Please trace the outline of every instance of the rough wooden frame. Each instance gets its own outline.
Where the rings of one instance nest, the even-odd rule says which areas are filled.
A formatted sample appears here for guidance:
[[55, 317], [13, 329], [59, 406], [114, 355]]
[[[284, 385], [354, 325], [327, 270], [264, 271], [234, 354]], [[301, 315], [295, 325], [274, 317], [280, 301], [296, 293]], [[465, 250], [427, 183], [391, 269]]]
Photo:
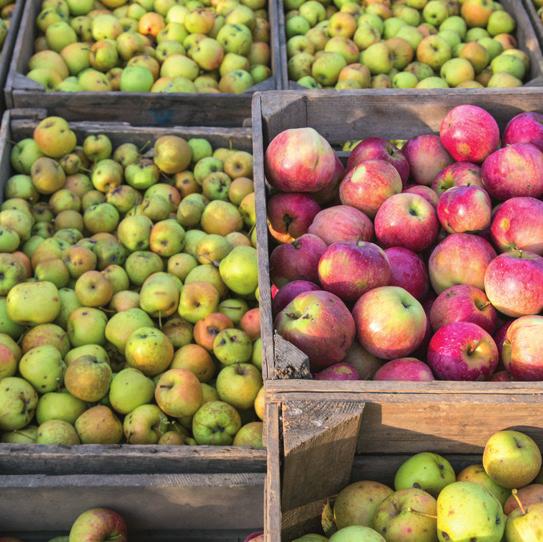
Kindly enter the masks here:
[[543, 392], [537, 393], [527, 390], [494, 394], [474, 391], [434, 393], [431, 389], [426, 392], [415, 393], [391, 385], [389, 390], [369, 390], [357, 383], [342, 383], [331, 393], [322, 382], [275, 381], [267, 383], [267, 425], [268, 467], [266, 493], [265, 542], [287, 542], [306, 532], [319, 529], [319, 519], [325, 499], [335, 494], [350, 481], [369, 479], [392, 484], [395, 470], [410, 454], [427, 451], [444, 454], [457, 470], [480, 461], [480, 455], [486, 441], [494, 432], [508, 428], [522, 430], [535, 438], [539, 445], [543, 445]]
[[[118, 474], [147, 473], [264, 473], [266, 466], [266, 454], [264, 450], [252, 450], [238, 447], [182, 446], [177, 447], [134, 445], [107, 445], [47, 446], [12, 444], [0, 444], [0, 474], [93, 474], [97, 473]], [[142, 145], [163, 134], [176, 134], [185, 137], [205, 137], [215, 146], [231, 146], [251, 151], [251, 131], [246, 128], [179, 127], [161, 128], [135, 127], [127, 123], [71, 122], [71, 126], [79, 137], [93, 133], [107, 133], [114, 145], [128, 141]], [[39, 120], [46, 116], [45, 110], [13, 110], [5, 112], [0, 129], [0, 201], [2, 201], [4, 184], [11, 175], [10, 154], [13, 142], [31, 135]]]
[[[265, 379], [309, 378], [309, 365], [306, 357], [292, 345], [274, 333], [273, 326], [269, 269], [269, 241], [267, 227], [266, 202], [269, 186], [266, 182], [264, 168], [264, 151], [273, 137], [285, 129], [312, 126], [337, 148], [347, 140], [375, 136], [391, 139], [406, 139], [419, 134], [438, 131], [441, 120], [452, 107], [462, 104], [474, 104], [485, 108], [495, 117], [502, 128], [516, 114], [522, 111], [543, 111], [543, 90], [535, 87], [524, 87], [513, 93], [505, 89], [487, 93], [465, 89], [461, 94], [453, 90], [445, 91], [439, 96], [413, 95], [409, 90], [397, 91], [393, 99], [380, 93], [362, 95], [359, 91], [348, 91], [337, 93], [287, 91], [279, 93], [257, 93], [253, 99], [253, 149], [256, 198], [261, 324], [264, 354], [263, 373]], [[411, 385], [412, 391], [430, 389], [437, 393], [453, 390], [486, 390], [493, 393], [503, 390], [529, 389], [539, 392], [543, 390], [543, 383], [495, 383], [433, 382]], [[378, 382], [363, 382], [358, 385], [374, 390], [386, 389], [386, 385]], [[332, 392], [338, 383], [328, 382], [323, 385]]]
[[[530, 11], [529, 6], [523, 7], [523, 2], [528, 4], [532, 0], [499, 0], [505, 9], [514, 16], [517, 23], [516, 36], [518, 40], [519, 48], [523, 50], [530, 56], [531, 68], [530, 80], [523, 86], [543, 86], [543, 58], [540, 43], [543, 43], [543, 33], [539, 33], [533, 18], [528, 16], [526, 10]], [[279, 0], [279, 7], [277, 11], [280, 59], [281, 63], [281, 77], [282, 89], [296, 90], [303, 88], [288, 78], [288, 62], [286, 44], [287, 43], [283, 0]], [[364, 89], [357, 92], [363, 95], [378, 93], [383, 95], [394, 96], [400, 91], [396, 89]], [[443, 96], [444, 89], [416, 90], [410, 89], [412, 94], [427, 96]], [[446, 92], [452, 91], [458, 94], [464, 93], [466, 89], [450, 89]], [[479, 89], [479, 93], [495, 92], [495, 89]], [[335, 94], [337, 90], [321, 90], [320, 92]], [[514, 93], [519, 89], [508, 89]]]
[[279, 81], [280, 67], [277, 15], [277, 5], [275, 0], [268, 0], [268, 12], [270, 24], [270, 38], [272, 77], [253, 87], [245, 94], [140, 93], [102, 92], [46, 92], [40, 85], [25, 77], [28, 62], [34, 51], [34, 40], [36, 33], [35, 20], [40, 8], [42, 0], [25, 0], [25, 6], [13, 52], [13, 57], [9, 70], [5, 91], [5, 100], [8, 108], [32, 108], [38, 105], [45, 108], [52, 114], [67, 116], [73, 120], [83, 120], [87, 119], [129, 121], [136, 125], [147, 125], [164, 126], [169, 125], [202, 126], [241, 126], [251, 117], [251, 95], [256, 91], [272, 90], [280, 87]]
[[242, 542], [244, 535], [262, 527], [264, 474], [223, 474], [159, 475], [155, 474], [98, 476], [94, 475], [62, 476], [0, 476], [2, 495], [0, 502], [0, 536], [8, 534], [20, 536], [25, 540], [45, 542], [54, 536], [66, 533], [77, 516], [87, 509], [100, 506], [109, 507], [121, 513], [128, 523], [130, 539], [139, 542], [166, 542], [180, 540], [191, 542]]

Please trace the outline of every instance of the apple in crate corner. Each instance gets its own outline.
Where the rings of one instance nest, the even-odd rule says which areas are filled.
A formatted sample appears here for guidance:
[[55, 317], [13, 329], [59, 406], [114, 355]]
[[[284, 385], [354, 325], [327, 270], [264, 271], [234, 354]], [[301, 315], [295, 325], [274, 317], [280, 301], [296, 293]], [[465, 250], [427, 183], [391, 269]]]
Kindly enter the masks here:
[[504, 132], [503, 141], [505, 145], [509, 145], [519, 143], [532, 143], [543, 151], [543, 115], [536, 112], [527, 112], [519, 114], [511, 119], [507, 125]]
[[543, 380], [543, 316], [535, 315], [533, 316], [523, 316], [513, 321], [508, 327], [506, 332], [502, 350], [502, 357], [506, 370], [516, 379], [524, 381], [539, 381]]
[[117, 542], [127, 542], [128, 538], [126, 523], [121, 515], [112, 510], [104, 508], [96, 508], [85, 511], [74, 522], [70, 531], [70, 541], [73, 542], [85, 540], [87, 542], [102, 542], [108, 540], [114, 540]]

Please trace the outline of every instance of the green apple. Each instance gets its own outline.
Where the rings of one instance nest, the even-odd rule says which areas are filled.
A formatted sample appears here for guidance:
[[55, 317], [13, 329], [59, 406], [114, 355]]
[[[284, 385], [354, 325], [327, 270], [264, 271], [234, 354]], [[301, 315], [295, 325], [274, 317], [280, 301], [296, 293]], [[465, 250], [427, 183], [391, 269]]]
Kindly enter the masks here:
[[264, 447], [262, 440], [262, 436], [263, 426], [262, 422], [249, 422], [240, 428], [235, 437], [233, 443], [234, 446], [246, 447], [254, 449], [263, 449]]
[[385, 74], [389, 73], [393, 67], [393, 57], [389, 48], [385, 43], [381, 42], [369, 46], [369, 47], [361, 53], [361, 62], [368, 67], [372, 75]]
[[62, 383], [65, 366], [61, 354], [58, 349], [50, 345], [43, 345], [31, 349], [22, 356], [19, 365], [19, 371], [24, 378], [33, 385], [36, 390], [40, 393], [45, 393], [58, 390]]
[[239, 409], [249, 409], [254, 406], [254, 402], [262, 385], [262, 379], [260, 371], [254, 365], [246, 363], [237, 363], [232, 365], [224, 367], [218, 374], [216, 384], [217, 391], [221, 400]]
[[112, 373], [110, 365], [102, 360], [90, 355], [83, 355], [73, 360], [68, 366], [66, 370], [64, 380], [66, 388], [74, 397], [86, 402], [95, 402], [99, 401], [105, 397], [109, 389]]
[[432, 69], [437, 70], [446, 62], [452, 58], [452, 50], [449, 44], [441, 37], [437, 35], [432, 35], [423, 39], [417, 47], [417, 60], [430, 66]]
[[159, 330], [153, 327], [142, 327], [132, 332], [128, 339], [125, 348], [126, 363], [130, 367], [138, 369], [147, 376], [155, 376], [161, 373], [168, 368], [173, 358], [174, 353], [173, 346], [167, 336]]
[[491, 67], [494, 74], [503, 73], [507, 73], [521, 80], [526, 76], [526, 67], [522, 60], [515, 56], [514, 55], [502, 53], [493, 59], [491, 63]]
[[229, 289], [239, 295], [250, 295], [254, 293], [258, 285], [258, 269], [256, 251], [253, 247], [239, 246], [233, 249], [221, 262], [219, 266], [219, 270], [221, 278]]
[[127, 66], [122, 72], [120, 84], [120, 90], [123, 92], [127, 92], [142, 93], [149, 92], [154, 82], [153, 74], [146, 68], [142, 66]]
[[499, 34], [511, 34], [515, 31], [516, 25], [515, 19], [505, 10], [499, 10], [495, 11], [490, 15], [487, 26], [487, 30], [490, 36], [495, 36]]
[[0, 333], [0, 379], [12, 376], [17, 372], [18, 365], [22, 354], [20, 347], [9, 335]]
[[448, 18], [449, 14], [447, 3], [442, 0], [431, 0], [423, 7], [423, 17], [426, 22], [435, 26], [439, 26]]
[[151, 402], [154, 395], [155, 385], [153, 381], [147, 377], [139, 370], [132, 368], [126, 368], [114, 376], [111, 382], [109, 394], [109, 401], [112, 407], [118, 412], [122, 414], [127, 414], [138, 407]]
[[241, 330], [235, 329], [224, 329], [217, 334], [213, 343], [213, 353], [219, 361], [225, 365], [231, 365], [235, 363], [246, 363], [251, 359], [253, 347], [252, 342], [248, 335]]
[[155, 397], [157, 403], [163, 412], [174, 417], [189, 417], [194, 415], [201, 406], [203, 402], [203, 396], [200, 382], [193, 372], [187, 369], [179, 368], [175, 368], [167, 371], [161, 375], [156, 386]]
[[422, 80], [418, 83], [416, 88], [424, 89], [443, 88], [449, 88], [449, 86], [445, 80], [439, 77], [428, 77]]
[[11, 166], [19, 173], [29, 175], [33, 164], [37, 159], [43, 156], [43, 154], [38, 145], [32, 138], [25, 138], [16, 143], [12, 148], [10, 158]]
[[119, 352], [124, 353], [127, 341], [131, 334], [136, 330], [142, 327], [153, 327], [153, 321], [144, 310], [137, 308], [133, 308], [128, 310], [115, 314], [108, 321], [105, 328], [105, 333], [106, 339], [116, 347]]
[[403, 39], [409, 43], [414, 50], [416, 49], [424, 37], [420, 31], [415, 28], [411, 26], [405, 26], [400, 28], [395, 37]]
[[484, 469], [483, 465], [470, 465], [460, 472], [457, 477], [457, 481], [464, 481], [476, 483], [484, 487], [499, 500], [502, 506], [511, 495], [511, 491], [500, 486], [490, 478]]
[[446, 19], [440, 24], [439, 29], [441, 31], [447, 30], [451, 30], [455, 32], [459, 35], [461, 39], [465, 38], [467, 31], [467, 26], [465, 21], [462, 17], [454, 15], [456, 16], [451, 16]]
[[411, 487], [423, 489], [432, 495], [437, 496], [443, 488], [452, 483], [457, 479], [455, 473], [449, 462], [444, 458], [436, 454], [428, 452], [422, 452], [411, 457], [402, 464], [396, 473], [394, 483], [396, 490], [406, 489]]
[[504, 51], [502, 44], [498, 41], [492, 38], [488, 37], [480, 38], [476, 43], [482, 45], [486, 49], [489, 56], [490, 61], [500, 55]]
[[53, 419], [62, 420], [71, 424], [74, 424], [76, 420], [86, 409], [86, 403], [64, 391], [58, 392], [48, 392], [41, 396], [38, 402], [36, 413], [36, 421], [40, 424]]
[[241, 427], [241, 422], [240, 415], [234, 407], [227, 403], [220, 401], [212, 401], [204, 404], [195, 414], [192, 421], [192, 429], [193, 435], [198, 444], [203, 445], [231, 445], [235, 436]]
[[528, 506], [524, 509], [518, 508], [513, 511], [509, 516], [507, 520], [506, 529], [505, 533], [507, 542], [520, 542], [539, 541], [543, 535], [542, 527], [543, 523], [543, 503], [536, 503]]
[[38, 396], [32, 385], [21, 378], [15, 377], [8, 377], [0, 380], [0, 429], [7, 431], [11, 431], [21, 429], [30, 423], [33, 417], [38, 401]]
[[30, 425], [22, 429], [7, 432], [3, 433], [0, 437], [0, 442], [4, 443], [21, 444], [35, 444], [37, 436], [37, 427]]
[[318, 82], [324, 86], [332, 86], [336, 84], [340, 72], [347, 64], [346, 60], [341, 54], [334, 52], [326, 52], [317, 57], [312, 66], [311, 74], [315, 79]]
[[156, 444], [159, 440], [168, 430], [170, 423], [166, 415], [155, 405], [145, 404], [137, 407], [124, 418], [123, 429], [126, 441], [130, 444]]
[[382, 536], [374, 530], [368, 527], [362, 526], [354, 525], [341, 529], [333, 534], [329, 541], [332, 542], [386, 542]]
[[49, 420], [39, 425], [37, 435], [36, 444], [49, 445], [57, 445], [68, 446], [80, 444], [80, 440], [74, 427], [68, 422], [61, 420]]
[[415, 88], [418, 83], [417, 77], [413, 74], [409, 72], [404, 71], [397, 74], [393, 77], [393, 88]]
[[106, 341], [105, 334], [105, 329], [107, 322], [107, 316], [99, 309], [87, 307], [81, 307], [72, 311], [68, 318], [67, 326], [67, 330], [70, 341], [74, 347], [79, 346], [96, 344], [97, 345], [104, 345]]
[[455, 58], [446, 62], [442, 67], [440, 72], [441, 76], [447, 83], [450, 87], [455, 87], [467, 81], [473, 81], [475, 77], [475, 72], [473, 66], [468, 60], [461, 58]]

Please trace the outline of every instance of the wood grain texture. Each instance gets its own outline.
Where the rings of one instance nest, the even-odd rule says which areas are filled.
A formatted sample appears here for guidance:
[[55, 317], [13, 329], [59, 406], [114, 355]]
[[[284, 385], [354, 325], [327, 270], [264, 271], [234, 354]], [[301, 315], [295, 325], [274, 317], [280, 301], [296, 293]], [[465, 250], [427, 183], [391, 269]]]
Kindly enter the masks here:
[[132, 119], [135, 124], [143, 125], [148, 124], [163, 126], [172, 125], [226, 126], [233, 127], [246, 125], [250, 121], [251, 113], [251, 99], [254, 92], [279, 89], [280, 67], [278, 25], [276, 20], [277, 10], [275, 0], [269, 0], [268, 5], [270, 28], [271, 65], [273, 76], [267, 80], [253, 87], [243, 94], [137, 93], [105, 92], [47, 92], [37, 84], [25, 77], [29, 60], [32, 55], [36, 33], [35, 19], [39, 12], [42, 0], [26, 0], [24, 12], [21, 19], [5, 88], [5, 97], [8, 107], [27, 108], [38, 104], [53, 114], [76, 119], [94, 118], [104, 120], [119, 120]]
[[281, 542], [281, 450], [280, 417], [281, 408], [279, 404], [266, 401], [266, 446], [269, 451], [267, 458], [267, 470], [265, 488], [264, 529], [266, 542]]
[[309, 361], [308, 357], [300, 350], [275, 332], [273, 337], [274, 341], [274, 349], [275, 353], [274, 362], [275, 361], [273, 379], [308, 379], [312, 378]]

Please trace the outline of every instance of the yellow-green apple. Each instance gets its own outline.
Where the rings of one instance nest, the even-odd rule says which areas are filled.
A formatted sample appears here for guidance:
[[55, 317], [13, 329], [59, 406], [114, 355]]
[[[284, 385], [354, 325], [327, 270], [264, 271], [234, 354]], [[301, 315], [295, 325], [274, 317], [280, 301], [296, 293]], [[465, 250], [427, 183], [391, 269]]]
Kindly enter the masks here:
[[36, 411], [36, 419], [39, 425], [49, 420], [56, 419], [65, 421], [73, 425], [76, 420], [86, 409], [86, 404], [64, 390], [59, 392], [51, 392], [43, 394], [39, 399]]
[[342, 362], [330, 366], [313, 375], [316, 380], [344, 381], [347, 380], [360, 380], [360, 376], [356, 368], [348, 363]]
[[437, 527], [438, 537], [440, 542], [467, 540], [474, 536], [488, 542], [500, 542], [504, 534], [506, 519], [499, 501], [481, 485], [471, 482], [463, 482], [451, 483], [441, 492], [437, 500]]
[[364, 161], [371, 160], [383, 160], [388, 162], [394, 166], [400, 175], [403, 183], [406, 184], [409, 177], [409, 164], [404, 154], [394, 145], [390, 142], [384, 139], [376, 137], [371, 137], [363, 140], [356, 145], [350, 155], [347, 164], [348, 171]]
[[126, 362], [128, 366], [138, 369], [147, 376], [155, 376], [165, 371], [172, 361], [174, 352], [172, 344], [165, 334], [153, 327], [142, 327], [134, 331], [129, 337], [125, 347]]
[[331, 244], [322, 255], [318, 264], [318, 277], [323, 288], [341, 298], [345, 303], [354, 303], [362, 294], [376, 287], [389, 285], [391, 278], [391, 267], [385, 252], [376, 244], [360, 241], [356, 243], [340, 242]]
[[14, 145], [11, 152], [10, 161], [13, 168], [19, 173], [29, 175], [31, 171], [32, 164], [40, 157], [44, 155], [43, 154], [34, 138], [25, 138], [22, 139]]
[[301, 193], [284, 193], [273, 195], [268, 201], [268, 219], [270, 232], [274, 238], [281, 242], [290, 242], [306, 233], [313, 220], [320, 210], [319, 204], [311, 197], [307, 194]]
[[358, 540], [362, 540], [365, 542], [385, 542], [385, 539], [378, 533], [374, 530], [368, 527], [356, 525], [351, 525], [340, 530], [333, 534], [329, 541], [332, 542], [348, 542]]
[[35, 444], [37, 436], [37, 426], [28, 425], [23, 429], [16, 430], [14, 431], [4, 432], [0, 438], [0, 442], [4, 443], [23, 444]]
[[[306, 279], [313, 282], [318, 282], [318, 264], [321, 257], [327, 249], [326, 243], [314, 234], [305, 234], [289, 244], [283, 244], [276, 247], [272, 252], [270, 256], [270, 273], [273, 283], [279, 287], [283, 286], [289, 282], [295, 280]], [[221, 261], [221, 268], [226, 260]]]
[[12, 376], [17, 372], [18, 364], [22, 354], [21, 349], [17, 343], [8, 335], [0, 332], [0, 379]]
[[192, 422], [192, 430], [194, 438], [199, 445], [231, 445], [236, 434], [242, 426], [240, 416], [234, 407], [227, 403], [220, 401], [212, 401], [203, 404], [193, 417]]
[[370, 219], [362, 212], [355, 208], [348, 205], [337, 205], [324, 209], [317, 213], [308, 229], [308, 233], [319, 236], [327, 245], [337, 242], [347, 242], [370, 241], [373, 236], [373, 225]]
[[526, 196], [539, 197], [543, 194], [543, 154], [536, 146], [529, 143], [513, 144], [498, 150], [490, 155], [482, 165], [482, 176], [484, 186], [492, 197], [501, 201], [516, 197]]
[[385, 253], [389, 260], [392, 274], [390, 282], [390, 285], [402, 287], [418, 300], [424, 299], [429, 289], [429, 281], [425, 263], [419, 256], [409, 249], [402, 247], [392, 247], [385, 250]]
[[385, 42], [391, 53], [393, 69], [402, 70], [413, 60], [415, 51], [409, 42], [402, 38], [397, 36], [386, 40]]
[[525, 540], [537, 540], [542, 536], [541, 526], [543, 523], [543, 503], [538, 503], [527, 505], [523, 503], [521, 508], [516, 509], [508, 516], [506, 527], [506, 540], [512, 542], [522, 542]]
[[477, 165], [469, 162], [456, 162], [446, 167], [437, 174], [432, 183], [432, 188], [438, 195], [451, 188], [461, 186], [482, 186], [481, 168]]
[[262, 422], [249, 422], [240, 428], [234, 439], [233, 444], [235, 446], [247, 447], [255, 449], [263, 449], [264, 447], [262, 440], [262, 434], [263, 426]]
[[284, 130], [273, 139], [266, 150], [265, 161], [267, 179], [277, 189], [286, 192], [316, 192], [328, 186], [332, 181], [336, 165], [335, 154], [331, 146], [318, 132], [311, 128]]
[[96, 402], [105, 397], [109, 389], [112, 373], [110, 365], [106, 362], [91, 355], [82, 355], [71, 362], [67, 368], [64, 377], [64, 383], [68, 392], [78, 399], [88, 402]]
[[436, 35], [431, 35], [424, 38], [418, 45], [416, 51], [416, 56], [419, 61], [430, 66], [434, 70], [439, 70], [452, 56], [452, 49], [448, 42], [440, 36]]
[[87, 410], [79, 416], [75, 423], [75, 428], [82, 444], [118, 444], [121, 442], [123, 435], [122, 423], [108, 406], [102, 405], [97, 405]]
[[115, 542], [127, 542], [128, 538], [127, 527], [125, 522], [122, 516], [112, 510], [104, 508], [94, 508], [83, 513], [76, 519], [71, 528], [69, 538], [70, 542], [75, 542], [79, 540], [84, 540], [90, 542], [100, 542], [108, 540], [115, 540]]
[[224, 329], [217, 334], [213, 342], [213, 353], [218, 360], [224, 365], [231, 365], [237, 363], [243, 363], [248, 362], [251, 358], [253, 347], [252, 342], [248, 335], [243, 331], [238, 329]]
[[110, 384], [109, 397], [109, 402], [116, 412], [123, 414], [127, 414], [139, 406], [151, 402], [154, 394], [155, 385], [153, 381], [147, 377], [139, 370], [132, 368], [127, 368], [122, 370], [114, 376]]
[[543, 317], [538, 315], [533, 316], [523, 316], [513, 321], [507, 328], [502, 348], [502, 358], [506, 369], [514, 379], [528, 381], [537, 381], [543, 379], [543, 365], [541, 357], [543, 350], [543, 344], [540, 333], [543, 329]]
[[167, 273], [160, 272], [153, 274], [147, 278], [141, 287], [140, 294], [140, 307], [152, 317], [157, 318], [170, 316], [177, 312], [181, 287], [181, 281], [176, 277]]
[[49, 420], [40, 425], [37, 433], [36, 444], [45, 445], [57, 445], [68, 446], [81, 444], [80, 440], [74, 427], [69, 423], [62, 420]]
[[437, 208], [437, 215], [442, 226], [448, 233], [458, 233], [484, 231], [491, 223], [492, 205], [490, 198], [487, 193], [483, 188], [476, 186], [458, 186], [449, 189], [441, 195]]
[[543, 278], [543, 258], [536, 254], [525, 251], [515, 251], [498, 255], [487, 267], [484, 279], [484, 288], [490, 301], [495, 308], [507, 316], [519, 317], [524, 315], [539, 314], [543, 306], [543, 292], [539, 292], [538, 285]]
[[506, 127], [503, 136], [503, 141], [505, 145], [521, 143], [530, 143], [536, 146], [543, 151], [543, 115], [536, 112], [526, 112], [519, 114], [512, 118]]
[[318, 285], [312, 282], [304, 280], [295, 280], [286, 284], [279, 289], [273, 298], [272, 303], [273, 313], [275, 317], [280, 312], [294, 299], [300, 294], [304, 292], [314, 291], [321, 289]]
[[131, 282], [140, 287], [149, 275], [162, 271], [164, 265], [162, 259], [156, 254], [146, 251], [137, 251], [130, 254], [127, 258], [125, 264], [125, 269]]
[[470, 322], [478, 325], [490, 333], [494, 333], [497, 327], [498, 319], [497, 313], [484, 292], [478, 288], [468, 285], [454, 285], [440, 293], [433, 303], [429, 315], [431, 325], [434, 331], [447, 324], [454, 322]]
[[216, 311], [219, 303], [220, 296], [217, 288], [208, 282], [196, 281], [183, 286], [180, 296], [178, 310], [180, 316], [191, 323], [195, 323], [199, 320]]
[[437, 504], [435, 498], [427, 492], [417, 488], [410, 488], [397, 491], [392, 495], [386, 498], [379, 506], [374, 517], [373, 526], [376, 531], [386, 537], [387, 542], [435, 542], [436, 538], [436, 510]]
[[166, 415], [161, 411], [159, 407], [153, 404], [144, 404], [137, 407], [124, 418], [123, 426], [123, 430], [126, 441], [130, 444], [156, 444], [162, 436], [170, 428], [170, 423]]
[[198, 321], [194, 327], [193, 333], [195, 342], [200, 346], [210, 351], [213, 350], [214, 341], [218, 334], [224, 330], [230, 328], [234, 328], [234, 325], [231, 319], [226, 315], [220, 312], [216, 312], [210, 314], [203, 319]]
[[490, 230], [493, 243], [502, 251], [525, 250], [541, 255], [543, 254], [543, 243], [537, 234], [543, 229], [543, 203], [538, 199], [531, 197], [515, 197], [506, 201], [497, 208], [493, 216]]
[[427, 452], [423, 452], [413, 456], [404, 462], [396, 472], [394, 484], [396, 490], [404, 490], [410, 488], [419, 488], [437, 497], [444, 488], [456, 480], [456, 476], [452, 467], [448, 461], [440, 455]]
[[478, 106], [468, 105], [462, 105], [454, 108], [442, 119], [440, 127], [440, 136], [442, 144], [456, 161], [466, 161], [480, 164], [500, 146], [500, 132], [496, 121], [488, 112]]
[[431, 185], [434, 179], [442, 169], [454, 162], [441, 143], [439, 137], [431, 134], [426, 134], [415, 137], [409, 140], [402, 150], [409, 162], [411, 175], [417, 184]]
[[495, 343], [491, 335], [478, 325], [470, 322], [452, 322], [439, 328], [430, 341], [428, 348], [428, 363], [436, 377], [442, 380], [488, 380], [495, 370], [498, 364], [498, 351]]
[[[457, 476], [457, 481], [461, 481], [472, 482], [480, 485], [485, 488], [504, 505], [509, 498], [511, 498], [511, 491], [498, 485], [495, 481], [491, 479], [485, 471], [482, 464], [475, 465], [471, 465], [462, 470]], [[506, 508], [504, 512], [508, 513]]]
[[70, 153], [76, 146], [76, 134], [71, 130], [67, 121], [59, 117], [52, 116], [44, 119], [36, 126], [33, 135], [34, 140], [37, 144], [41, 152], [52, 158], [60, 158], [65, 155]]
[[301, 293], [288, 304], [277, 316], [275, 320], [275, 326], [278, 332], [287, 340], [291, 342], [308, 356], [313, 370], [318, 370], [343, 360], [354, 339], [355, 327], [352, 315], [342, 301], [336, 296], [329, 292], [319, 290]]
[[361, 62], [368, 67], [372, 75], [387, 74], [393, 69], [393, 64], [394, 58], [391, 50], [385, 42], [380, 41], [369, 45], [361, 54]]
[[451, 234], [438, 244], [430, 256], [428, 264], [430, 279], [435, 292], [439, 294], [446, 289], [456, 284], [466, 284], [474, 286], [480, 289], [485, 289], [485, 273], [490, 263], [496, 256], [494, 249], [484, 238], [470, 234], [462, 233], [458, 234]]
[[159, 137], [155, 142], [154, 149], [154, 162], [160, 170], [169, 175], [171, 175], [186, 170], [191, 163], [192, 151], [186, 140], [178, 136], [171, 135]]
[[383, 160], [365, 160], [354, 166], [347, 174], [342, 181], [339, 188], [340, 201], [344, 204], [354, 207], [373, 218], [386, 199], [401, 192], [403, 187], [402, 180], [398, 171], [391, 163]]
[[61, 354], [58, 349], [51, 345], [42, 345], [31, 349], [23, 355], [19, 363], [19, 372], [26, 380], [32, 384], [39, 393], [44, 393], [58, 390], [62, 384], [65, 366]]
[[[460, 46], [459, 53], [459, 58], [468, 61], [473, 68], [472, 75], [470, 80], [474, 81], [475, 75], [481, 73], [488, 65], [491, 59], [490, 53], [481, 42], [470, 42]], [[494, 46], [488, 45], [489, 49]], [[497, 43], [493, 39], [492, 43]]]
[[419, 253], [431, 246], [437, 238], [439, 225], [434, 208], [427, 200], [417, 194], [401, 193], [389, 197], [378, 210], [374, 221], [376, 237], [384, 247], [400, 246]]
[[521, 432], [509, 430], [494, 433], [487, 442], [483, 454], [483, 465], [487, 474], [502, 487], [511, 489], [524, 487], [529, 484], [537, 477], [542, 465], [542, 457], [538, 446], [531, 437]]
[[113, 294], [113, 289], [109, 280], [99, 271], [92, 270], [84, 272], [77, 280], [75, 287], [75, 292], [79, 301], [83, 306], [92, 307], [97, 307], [105, 305], [110, 301]]
[[11, 431], [21, 429], [29, 424], [34, 416], [38, 401], [38, 396], [32, 385], [22, 378], [16, 377], [7, 377], [0, 380], [0, 429], [7, 431]]
[[216, 382], [216, 387], [220, 400], [225, 402], [233, 406], [238, 409], [245, 410], [252, 408], [255, 400], [259, 391], [262, 386], [262, 379], [260, 370], [253, 365], [248, 363], [238, 363], [224, 367], [218, 374]]
[[463, 58], [454, 58], [449, 60], [441, 67], [440, 74], [443, 79], [452, 87], [456, 87], [468, 81], [473, 81], [475, 77], [475, 72], [471, 62]]
[[176, 369], [180, 368], [189, 370], [197, 377], [200, 382], [204, 383], [208, 382], [214, 377], [216, 369], [212, 358], [208, 351], [198, 344], [186, 344], [176, 351], [171, 365], [171, 369]]
[[161, 375], [157, 383], [155, 391], [155, 399], [162, 411], [171, 416], [179, 418], [195, 414], [202, 404], [203, 400], [201, 385], [197, 377], [187, 369], [178, 368], [168, 370]]
[[211, 234], [226, 235], [232, 232], [241, 230], [243, 226], [243, 219], [237, 207], [229, 202], [218, 200], [213, 200], [205, 208], [202, 214], [201, 221], [202, 228], [206, 233]]
[[[433, 77], [434, 73], [433, 69], [429, 66], [421, 62], [416, 61], [409, 64], [405, 69], [406, 72], [414, 74], [417, 78], [419, 82], [425, 79]], [[422, 40], [422, 36], [419, 31], [415, 29], [415, 31]], [[416, 44], [420, 43], [420, 41]]]
[[433, 381], [434, 379], [432, 372], [428, 365], [417, 359], [409, 358], [401, 358], [387, 362], [378, 369], [373, 377], [374, 380], [381, 381]]
[[519, 501], [522, 503], [523, 507], [527, 507], [533, 504], [539, 503], [543, 503], [543, 484], [535, 483], [524, 487], [518, 490], [516, 496], [510, 495], [510, 491], [508, 491], [508, 497], [504, 505], [504, 512], [508, 515], [515, 509], [519, 508]]
[[421, 344], [425, 336], [427, 324], [427, 319], [423, 307], [412, 295], [402, 288], [394, 286], [384, 286], [365, 293], [357, 302], [353, 310], [359, 341], [364, 348], [374, 355], [384, 359], [394, 359], [408, 355], [417, 349]]
[[15, 285], [9, 292], [7, 296], [7, 316], [16, 323], [30, 325], [49, 323], [55, 320], [60, 311], [60, 300], [57, 287], [52, 283], [45, 281], [40, 281], [36, 282], [28, 282]]

